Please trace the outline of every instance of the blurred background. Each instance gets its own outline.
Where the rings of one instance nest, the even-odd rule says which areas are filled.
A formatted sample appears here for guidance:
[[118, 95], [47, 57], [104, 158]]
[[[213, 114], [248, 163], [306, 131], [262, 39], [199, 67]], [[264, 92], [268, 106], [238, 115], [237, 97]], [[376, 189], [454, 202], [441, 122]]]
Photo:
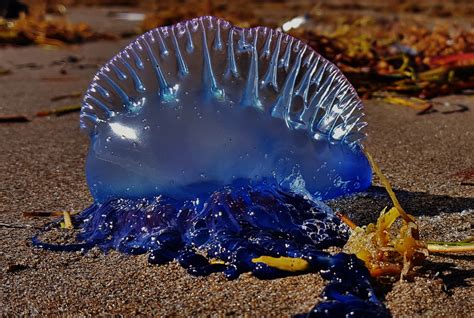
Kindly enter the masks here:
[[104, 40], [112, 41], [137, 35], [156, 27], [203, 15], [214, 15], [224, 18], [241, 27], [264, 25], [282, 29], [307, 42], [326, 58], [336, 63], [349, 78], [363, 98], [375, 97], [423, 111], [431, 109], [432, 105], [424, 101], [437, 96], [458, 93], [470, 93], [473, 88], [474, 40], [474, 2], [469, 0], [434, 1], [412, 0], [399, 1], [391, 0], [375, 2], [366, 0], [352, 1], [345, 0], [329, 1], [241, 1], [209, 0], [205, 1], [121, 0], [0, 0], [0, 46], [11, 46], [38, 45], [51, 48], [91, 41]]

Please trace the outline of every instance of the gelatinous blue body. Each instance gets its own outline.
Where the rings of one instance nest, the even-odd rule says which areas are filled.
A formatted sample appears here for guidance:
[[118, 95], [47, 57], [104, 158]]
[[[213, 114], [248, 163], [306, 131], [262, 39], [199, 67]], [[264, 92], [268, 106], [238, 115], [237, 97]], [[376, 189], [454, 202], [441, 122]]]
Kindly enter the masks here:
[[[323, 294], [326, 300], [311, 311], [310, 316], [343, 317], [347, 315], [354, 317], [376, 317], [388, 315], [383, 305], [376, 297], [370, 284], [368, 271], [357, 257], [344, 254], [331, 255], [319, 249], [331, 246], [342, 246], [347, 238], [348, 230], [324, 203], [311, 200], [301, 195], [288, 192], [276, 185], [264, 182], [254, 183], [240, 179], [231, 185], [217, 190], [204, 201], [196, 200], [179, 201], [161, 196], [150, 199], [115, 199], [104, 204], [95, 203], [74, 219], [74, 225], [82, 229], [77, 238], [81, 243], [74, 245], [53, 245], [44, 243], [35, 237], [33, 241], [34, 245], [53, 250], [87, 250], [95, 246], [105, 251], [113, 249], [130, 254], [149, 253], [149, 263], [164, 264], [176, 259], [190, 274], [197, 276], [207, 275], [214, 272], [223, 272], [228, 279], [237, 278], [241, 273], [248, 272], [261, 279], [269, 279], [295, 274], [274, 268], [252, 260], [261, 256], [302, 258], [309, 262], [309, 269], [296, 274], [319, 271], [329, 282]], [[209, 259], [218, 259], [220, 263], [211, 263]]]
[[211, 17], [203, 17], [172, 26], [155, 29], [141, 36], [100, 69], [85, 96], [81, 116], [81, 126], [89, 134], [91, 143], [86, 167], [87, 179], [92, 194], [97, 201], [104, 202], [113, 198], [140, 198], [163, 194], [176, 198], [190, 198], [202, 193], [209, 193], [240, 178], [256, 180], [272, 178], [283, 187], [289, 189], [298, 184], [318, 198], [325, 199], [362, 190], [368, 187], [371, 181], [370, 167], [360, 148], [361, 131], [365, 124], [362, 120], [361, 103], [353, 88], [337, 68], [305, 44], [290, 36], [264, 27], [245, 29], [234, 27], [224, 20]]
[[233, 27], [226, 21], [211, 17], [203, 17], [172, 26], [155, 29], [141, 36], [99, 70], [85, 96], [81, 113], [81, 126], [91, 138], [86, 167], [87, 180], [95, 203], [73, 219], [74, 226], [80, 230], [77, 244], [57, 245], [44, 243], [36, 236], [33, 245], [54, 250], [87, 250], [97, 246], [105, 251], [112, 249], [131, 254], [148, 253], [150, 263], [161, 264], [176, 260], [193, 275], [205, 275], [222, 271], [230, 280], [250, 271], [259, 278], [274, 278], [293, 274], [254, 261], [261, 256], [303, 258], [310, 264], [305, 272], [318, 271], [330, 282], [323, 295], [326, 300], [311, 311], [310, 316], [384, 316], [388, 313], [374, 295], [367, 270], [354, 256], [339, 254], [333, 256], [319, 249], [343, 245], [347, 237], [347, 229], [321, 200], [366, 189], [371, 183], [371, 170], [360, 146], [364, 124], [361, 103], [354, 90], [337, 68], [300, 41], [282, 33], [263, 27], [244, 29]]

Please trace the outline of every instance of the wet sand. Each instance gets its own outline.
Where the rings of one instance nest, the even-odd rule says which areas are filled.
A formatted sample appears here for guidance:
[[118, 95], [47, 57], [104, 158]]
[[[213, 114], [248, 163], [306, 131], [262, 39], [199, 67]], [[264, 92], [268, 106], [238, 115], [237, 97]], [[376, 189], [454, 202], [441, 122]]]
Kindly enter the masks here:
[[[267, 281], [259, 280], [249, 275], [243, 275], [235, 281], [227, 281], [220, 273], [203, 278], [191, 277], [175, 263], [163, 266], [152, 266], [146, 263], [146, 256], [128, 256], [112, 252], [106, 255], [94, 250], [84, 256], [76, 253], [56, 253], [35, 249], [30, 246], [30, 237], [49, 220], [42, 218], [23, 218], [22, 211], [81, 211], [92, 202], [84, 177], [84, 161], [89, 140], [78, 129], [78, 112], [58, 117], [37, 118], [29, 123], [0, 124], [0, 279], [0, 306], [2, 315], [36, 315], [119, 314], [170, 315], [174, 316], [219, 314], [234, 315], [248, 314], [285, 316], [310, 310], [318, 301], [324, 282], [317, 273]], [[437, 99], [436, 112], [418, 116], [414, 110], [373, 100], [365, 101], [369, 136], [366, 145], [390, 180], [404, 208], [418, 217], [423, 237], [428, 240], [459, 240], [473, 235], [474, 213], [474, 180], [464, 180], [456, 173], [474, 170], [474, 96], [449, 96]], [[79, 103], [78, 99], [50, 102], [53, 97], [74, 92], [84, 92], [99, 64], [103, 63], [127, 43], [130, 39], [114, 42], [90, 43], [51, 51], [36, 47], [0, 49], [0, 67], [11, 69], [11, 75], [0, 76], [0, 114], [23, 113], [29, 115], [41, 110]], [[387, 282], [377, 286], [393, 316], [430, 316], [469, 317], [474, 307], [473, 257], [467, 255], [433, 256], [428, 258], [412, 282]], [[359, 224], [374, 221], [383, 207], [390, 204], [387, 196], [376, 180], [374, 186], [366, 193], [329, 202], [332, 207], [347, 214]]]

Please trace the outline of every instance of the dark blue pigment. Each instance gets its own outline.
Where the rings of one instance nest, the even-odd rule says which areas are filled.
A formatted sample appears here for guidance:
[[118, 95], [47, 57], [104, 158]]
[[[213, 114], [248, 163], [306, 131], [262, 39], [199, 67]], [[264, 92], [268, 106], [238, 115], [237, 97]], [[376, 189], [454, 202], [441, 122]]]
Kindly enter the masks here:
[[[238, 181], [213, 193], [208, 197], [183, 202], [161, 196], [142, 200], [116, 199], [103, 204], [95, 203], [73, 219], [74, 226], [81, 230], [77, 237], [79, 244], [57, 245], [44, 243], [37, 237], [33, 238], [33, 246], [58, 251], [86, 251], [96, 246], [105, 251], [112, 249], [129, 254], [148, 254], [150, 264], [165, 264], [175, 259], [193, 276], [205, 276], [215, 272], [223, 272], [228, 279], [236, 279], [241, 273], [250, 272], [259, 279], [270, 279], [303, 273], [289, 272], [270, 267], [262, 263], [253, 263], [252, 259], [263, 256], [302, 258], [309, 262], [310, 266], [305, 272], [320, 272], [323, 278], [329, 281], [323, 293], [323, 300], [307, 315], [317, 317], [337, 317], [342, 316], [363, 317], [385, 317], [389, 314], [383, 305], [376, 297], [370, 283], [368, 270], [355, 256], [342, 253], [333, 256], [320, 250], [332, 246], [342, 246], [348, 238], [348, 230], [325, 204], [298, 194], [290, 193], [271, 183], [252, 184], [244, 181]], [[225, 264], [212, 263], [211, 259], [222, 260]]]

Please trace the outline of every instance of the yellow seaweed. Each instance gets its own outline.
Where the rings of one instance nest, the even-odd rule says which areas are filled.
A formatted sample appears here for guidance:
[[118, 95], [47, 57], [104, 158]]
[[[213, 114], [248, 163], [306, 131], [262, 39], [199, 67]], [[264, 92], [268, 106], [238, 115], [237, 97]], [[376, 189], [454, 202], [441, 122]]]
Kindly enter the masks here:
[[63, 211], [62, 215], [63, 213], [64, 221], [60, 223], [61, 227], [62, 228], [69, 229], [73, 229], [72, 221], [71, 217], [71, 213], [67, 211]]
[[309, 269], [309, 262], [301, 258], [282, 257], [260, 256], [260, 257], [251, 259], [253, 263], [262, 263], [268, 266], [281, 270], [291, 272], [297, 272], [304, 271]]
[[[344, 248], [346, 252], [354, 254], [363, 261], [373, 277], [388, 275], [399, 275], [402, 277], [408, 275], [413, 266], [428, 256], [428, 250], [426, 244], [419, 239], [418, 226], [414, 217], [406, 212], [401, 206], [388, 180], [383, 174], [371, 155], [366, 150], [365, 153], [375, 173], [379, 178], [393, 202], [394, 207], [387, 211], [385, 207], [382, 211], [375, 225], [372, 223], [366, 226], [353, 228], [349, 239]], [[392, 227], [401, 216], [402, 222], [397, 236], [393, 237]]]

